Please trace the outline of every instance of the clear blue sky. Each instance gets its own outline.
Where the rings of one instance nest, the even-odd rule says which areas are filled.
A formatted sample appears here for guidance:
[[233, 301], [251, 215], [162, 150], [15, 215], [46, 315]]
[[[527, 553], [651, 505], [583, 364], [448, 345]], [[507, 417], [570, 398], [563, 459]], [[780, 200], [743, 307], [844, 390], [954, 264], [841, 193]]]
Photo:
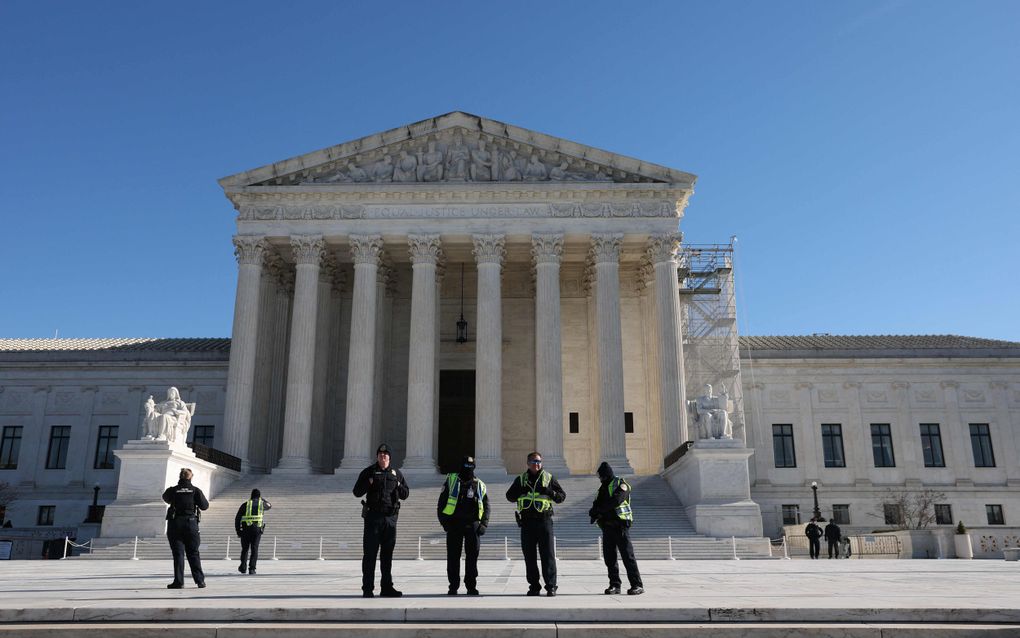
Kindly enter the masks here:
[[0, 337], [61, 337], [226, 336], [230, 334], [236, 270], [230, 242], [235, 214], [215, 181], [222, 176], [453, 110], [463, 110], [694, 173], [700, 178], [681, 228], [691, 243], [724, 242], [739, 235], [737, 271], [742, 332], [746, 334], [859, 334], [952, 333], [1020, 341], [1020, 1], [749, 2], [61, 2], [5, 0], [0, 6], [0, 238]]

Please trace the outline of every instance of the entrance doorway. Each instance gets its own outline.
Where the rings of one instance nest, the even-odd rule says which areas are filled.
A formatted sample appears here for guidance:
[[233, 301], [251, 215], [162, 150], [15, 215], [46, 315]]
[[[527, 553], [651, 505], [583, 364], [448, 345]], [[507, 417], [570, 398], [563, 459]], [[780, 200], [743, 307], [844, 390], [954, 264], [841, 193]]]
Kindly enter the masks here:
[[474, 427], [475, 407], [475, 370], [441, 370], [439, 387], [438, 442], [438, 462], [441, 473], [457, 472], [463, 456], [474, 455], [475, 433]]

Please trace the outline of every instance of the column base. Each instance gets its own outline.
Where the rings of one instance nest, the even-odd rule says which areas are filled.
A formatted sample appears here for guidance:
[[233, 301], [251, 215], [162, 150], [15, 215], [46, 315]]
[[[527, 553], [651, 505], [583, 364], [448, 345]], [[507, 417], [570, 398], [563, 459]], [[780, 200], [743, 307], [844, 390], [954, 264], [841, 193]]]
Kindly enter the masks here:
[[280, 460], [276, 468], [272, 470], [272, 474], [289, 474], [308, 475], [314, 473], [310, 458], [300, 457], [285, 457]]
[[476, 462], [475, 475], [488, 483], [502, 481], [507, 478], [507, 470], [501, 458], [476, 458]]
[[368, 457], [345, 457], [341, 462], [340, 466], [336, 468], [334, 474], [345, 477], [353, 476], [356, 477], [367, 467], [373, 464], [375, 460]]
[[569, 467], [568, 467], [564, 458], [557, 456], [543, 456], [543, 468], [558, 478], [561, 477], [569, 477], [571, 474]]
[[409, 479], [416, 479], [421, 485], [423, 481], [438, 480], [441, 476], [437, 466], [433, 459], [425, 457], [407, 457], [400, 468], [401, 473]]
[[610, 457], [601, 459], [600, 463], [603, 461], [608, 463], [612, 467], [615, 474], [618, 475], [632, 475], [635, 473], [627, 457], [621, 457]]

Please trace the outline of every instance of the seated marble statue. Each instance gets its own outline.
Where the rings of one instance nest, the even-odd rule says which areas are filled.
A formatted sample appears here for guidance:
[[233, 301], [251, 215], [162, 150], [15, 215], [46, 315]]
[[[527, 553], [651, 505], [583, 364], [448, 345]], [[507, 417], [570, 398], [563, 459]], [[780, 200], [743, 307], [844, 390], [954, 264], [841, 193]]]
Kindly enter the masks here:
[[393, 182], [413, 182], [417, 181], [417, 171], [418, 161], [416, 157], [410, 154], [405, 150], [401, 150], [393, 171]]
[[503, 152], [499, 154], [499, 174], [497, 178], [500, 181], [519, 181], [523, 178], [516, 166], [517, 155], [515, 151]]
[[394, 169], [389, 156], [385, 154], [371, 166], [372, 178], [374, 182], [388, 182], [392, 181]]
[[470, 177], [472, 181], [491, 181], [492, 175], [492, 155], [486, 150], [484, 141], [479, 140], [477, 149], [471, 150], [471, 156]]
[[468, 175], [468, 167], [470, 160], [470, 151], [459, 135], [454, 137], [454, 141], [447, 150], [446, 169], [446, 178], [449, 180], [462, 179], [466, 179]]
[[526, 181], [544, 181], [548, 179], [548, 168], [539, 159], [537, 155], [532, 154], [524, 172], [524, 177]]
[[365, 182], [369, 181], [369, 177], [366, 171], [356, 165], [352, 162], [348, 162], [347, 165], [349, 179], [344, 181]]
[[196, 403], [184, 403], [176, 387], [170, 387], [167, 392], [167, 400], [156, 404], [150, 394], [145, 404], [145, 416], [143, 422], [146, 434], [145, 439], [152, 440], [166, 440], [172, 444], [181, 445], [185, 444], [192, 417], [196, 407]]
[[417, 153], [418, 165], [418, 181], [425, 182], [435, 182], [443, 180], [443, 152], [437, 149], [435, 140], [429, 140], [427, 147], [427, 151]]
[[704, 394], [695, 399], [687, 401], [688, 410], [697, 427], [698, 439], [732, 439], [732, 424], [728, 416], [729, 402], [728, 394], [725, 388], [719, 396], [714, 396], [711, 384], [705, 384], [704, 389]]

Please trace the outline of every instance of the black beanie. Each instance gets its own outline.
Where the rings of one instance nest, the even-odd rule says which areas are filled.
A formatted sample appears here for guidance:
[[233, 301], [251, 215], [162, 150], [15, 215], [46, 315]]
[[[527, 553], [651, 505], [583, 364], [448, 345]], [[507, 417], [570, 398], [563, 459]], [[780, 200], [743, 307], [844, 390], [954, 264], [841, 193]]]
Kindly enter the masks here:
[[251, 491], [251, 500], [259, 499], [261, 495], [260, 490], [256, 488]]
[[598, 476], [604, 481], [608, 481], [614, 477], [614, 472], [611, 466], [606, 462], [602, 462], [598, 468], [597, 471]]

